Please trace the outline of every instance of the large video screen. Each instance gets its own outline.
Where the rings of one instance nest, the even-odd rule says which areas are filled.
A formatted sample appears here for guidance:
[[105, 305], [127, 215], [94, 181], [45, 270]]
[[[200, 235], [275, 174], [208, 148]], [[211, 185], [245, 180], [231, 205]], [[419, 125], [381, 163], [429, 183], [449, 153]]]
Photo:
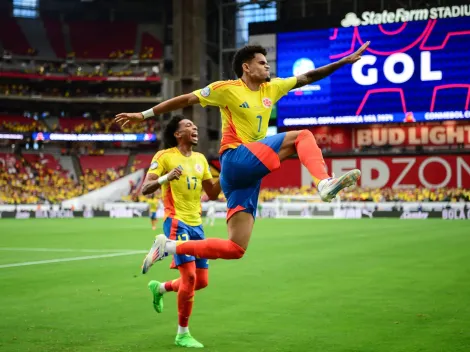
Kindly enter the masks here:
[[353, 65], [346, 65], [327, 78], [291, 92], [279, 101], [277, 109], [278, 126], [299, 126], [362, 123], [416, 122], [422, 121], [459, 120], [470, 119], [470, 18], [458, 18], [341, 28], [277, 34], [277, 77], [287, 77], [297, 75], [340, 59], [350, 54], [368, 40], [372, 42], [360, 61]]

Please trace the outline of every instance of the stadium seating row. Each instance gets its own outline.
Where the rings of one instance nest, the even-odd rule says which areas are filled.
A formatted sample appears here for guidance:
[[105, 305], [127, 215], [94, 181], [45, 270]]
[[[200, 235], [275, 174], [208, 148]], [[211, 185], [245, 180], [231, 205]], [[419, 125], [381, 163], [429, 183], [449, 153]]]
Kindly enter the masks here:
[[[4, 49], [18, 55], [35, 55], [43, 57], [50, 56], [47, 49], [52, 48], [52, 55], [57, 58], [63, 58], [70, 56], [87, 59], [102, 59], [130, 57], [135, 54], [139, 57], [145, 59], [157, 59], [162, 57], [163, 51], [163, 44], [158, 38], [156, 31], [149, 32], [153, 27], [147, 25], [141, 28], [134, 22], [75, 21], [63, 22], [53, 19], [33, 19], [18, 21], [14, 18], [1, 16], [0, 21], [0, 41]], [[66, 46], [67, 41], [71, 46], [73, 51], [67, 53]], [[38, 39], [47, 38], [48, 43], [44, 43]], [[36, 32], [36, 36], [27, 35]], [[45, 32], [39, 35], [38, 31]]]
[[0, 115], [0, 131], [7, 132], [23, 133], [34, 132], [47, 132], [80, 133], [109, 133], [113, 132], [136, 133], [154, 133], [155, 129], [158, 125], [154, 120], [150, 120], [143, 124], [132, 124], [122, 128], [115, 124], [112, 117], [104, 118], [97, 120], [91, 120], [83, 117], [59, 118], [57, 123], [53, 123], [46, 126], [45, 120], [30, 118], [19, 115]]
[[[391, 201], [414, 202], [447, 202], [470, 201], [470, 191], [465, 189], [450, 188], [430, 189], [423, 188], [403, 189], [384, 188], [380, 189], [356, 188], [349, 190], [347, 189], [341, 193], [341, 201], [360, 201], [387, 202]], [[291, 196], [295, 195], [306, 196], [318, 194], [316, 188], [306, 187], [301, 188], [264, 189], [260, 191], [260, 200], [265, 201], [272, 201], [279, 196]]]
[[65, 86], [61, 88], [54, 88], [42, 86], [40, 87], [32, 87], [27, 84], [0, 84], [0, 94], [8, 96], [27, 96], [36, 95], [46, 97], [63, 97], [67, 98], [72, 97], [95, 97], [118, 98], [145, 97], [153, 97], [159, 94], [157, 88], [152, 89], [146, 88], [131, 88], [115, 87], [101, 88], [91, 87], [94, 89], [73, 88]]
[[103, 157], [97, 156], [80, 156], [80, 161], [83, 173], [78, 180], [72, 178], [67, 171], [63, 169], [59, 161], [51, 154], [25, 154], [21, 156], [10, 154], [0, 153], [0, 204], [19, 204], [56, 203], [79, 196], [101, 187], [123, 176], [128, 157], [127, 155], [116, 155]]

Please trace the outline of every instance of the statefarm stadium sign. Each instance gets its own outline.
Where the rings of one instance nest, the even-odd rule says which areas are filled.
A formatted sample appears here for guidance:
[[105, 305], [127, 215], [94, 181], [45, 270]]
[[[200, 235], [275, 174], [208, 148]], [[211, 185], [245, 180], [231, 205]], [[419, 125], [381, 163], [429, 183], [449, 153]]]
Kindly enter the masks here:
[[470, 5], [461, 5], [459, 6], [446, 6], [423, 9], [408, 10], [400, 8], [395, 11], [389, 11], [385, 10], [382, 12], [367, 11], [362, 13], [359, 17], [354, 13], [350, 13], [346, 14], [344, 19], [340, 23], [344, 27], [387, 24], [414, 21], [462, 17], [470, 16]]

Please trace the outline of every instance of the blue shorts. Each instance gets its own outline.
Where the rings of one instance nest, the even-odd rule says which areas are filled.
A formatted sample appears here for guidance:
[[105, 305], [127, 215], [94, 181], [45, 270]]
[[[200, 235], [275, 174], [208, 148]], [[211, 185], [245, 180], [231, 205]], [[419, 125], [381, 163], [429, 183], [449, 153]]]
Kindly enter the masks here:
[[285, 133], [281, 133], [273, 136], [268, 137], [260, 141], [241, 145], [234, 149], [228, 149], [220, 157], [221, 168], [220, 181], [221, 186], [227, 201], [227, 221], [236, 213], [240, 211], [251, 213], [255, 219], [261, 182], [263, 177], [280, 167], [279, 152], [285, 137]]
[[150, 212], [150, 219], [152, 220], [156, 220], [157, 218], [157, 212]]
[[[167, 238], [174, 240], [179, 240], [183, 241], [192, 240], [201, 240], [205, 239], [204, 233], [202, 225], [196, 226], [191, 226], [186, 224], [180, 220], [168, 217], [164, 222], [163, 227], [164, 233]], [[176, 268], [176, 267], [185, 263], [195, 261], [196, 263], [196, 268], [204, 269], [208, 269], [208, 260], [186, 255], [174, 255], [172, 265], [171, 263], [171, 268]]]

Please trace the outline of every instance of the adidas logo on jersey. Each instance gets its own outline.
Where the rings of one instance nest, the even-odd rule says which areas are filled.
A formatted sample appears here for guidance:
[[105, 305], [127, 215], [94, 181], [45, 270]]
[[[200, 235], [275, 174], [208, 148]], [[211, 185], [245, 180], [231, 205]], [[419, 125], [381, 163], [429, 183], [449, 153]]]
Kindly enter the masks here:
[[244, 102], [244, 103], [239, 106], [239, 107], [244, 108], [249, 108], [249, 106], [247, 102]]

